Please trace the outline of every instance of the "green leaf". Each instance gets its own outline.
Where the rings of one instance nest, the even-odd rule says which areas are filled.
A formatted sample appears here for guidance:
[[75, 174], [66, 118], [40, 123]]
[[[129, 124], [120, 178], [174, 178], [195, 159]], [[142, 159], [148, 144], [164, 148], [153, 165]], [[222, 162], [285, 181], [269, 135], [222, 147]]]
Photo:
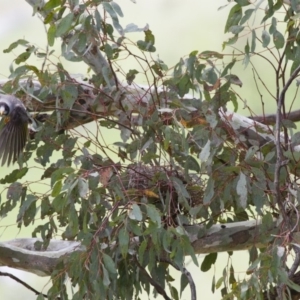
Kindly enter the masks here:
[[61, 0], [52, 0], [48, 1], [43, 7], [43, 10], [48, 11], [46, 10], [50, 10], [56, 7], [61, 5]]
[[232, 69], [236, 62], [236, 61], [234, 58], [233, 61], [226, 65], [226, 66], [222, 72], [220, 77], [223, 77], [227, 75], [229, 71], [230, 70]]
[[24, 225], [26, 226], [28, 225], [34, 220], [36, 212], [36, 205], [37, 197], [33, 195], [27, 195], [26, 200], [22, 203], [22, 207], [21, 205], [17, 218], [18, 223], [19, 222], [23, 219]]
[[191, 198], [190, 197], [190, 196], [187, 190], [186, 189], [185, 185], [183, 184], [182, 180], [178, 179], [180, 178], [174, 177], [173, 176], [171, 177], [170, 178], [176, 190], [178, 195], [187, 199]]
[[138, 252], [138, 259], [140, 264], [143, 265], [144, 260], [144, 256], [148, 243], [146, 239], [142, 241], [139, 247]]
[[207, 255], [206, 255], [201, 265], [201, 270], [202, 272], [206, 272], [210, 269], [213, 264], [215, 264], [217, 257], [217, 253], [211, 253]]
[[85, 198], [87, 196], [89, 189], [89, 185], [88, 181], [84, 178], [83, 177], [79, 177], [78, 180], [78, 185], [77, 183], [78, 188], [78, 192], [80, 197], [83, 198]]
[[228, 16], [227, 22], [226, 23], [224, 32], [227, 33], [229, 30], [229, 28], [235, 25], [239, 25], [238, 24], [242, 17], [242, 9], [240, 5], [238, 4], [236, 4], [236, 5], [232, 7]]
[[269, 29], [269, 32], [272, 36], [274, 33], [277, 29], [276, 30], [277, 26], [277, 19], [273, 17], [272, 19], [272, 23]]
[[172, 298], [172, 299], [177, 300], [179, 300], [179, 297], [177, 289], [175, 287], [170, 285], [170, 290]]
[[111, 282], [109, 278], [109, 276], [108, 272], [104, 266], [102, 266], [103, 274], [102, 273], [103, 277], [103, 282], [104, 286], [109, 286]]
[[236, 280], [234, 274], [235, 274], [234, 269], [232, 264], [231, 263], [229, 274], [230, 274], [229, 277], [229, 283], [232, 285], [236, 284], [237, 281]]
[[152, 31], [148, 29], [144, 31], [145, 36], [145, 40], [143, 41], [139, 40], [137, 43], [137, 45], [141, 50], [151, 52], [155, 52], [156, 50], [156, 48], [154, 46], [155, 42], [155, 38], [153, 34], [152, 35]]
[[135, 78], [135, 75], [139, 73], [138, 71], [134, 69], [130, 69], [126, 75], [126, 80], [129, 85], [131, 85]]
[[150, 43], [153, 45], [155, 44], [155, 37], [152, 33], [152, 31], [148, 29], [149, 30], [145, 30], [144, 32], [145, 34], [145, 42]]
[[187, 73], [182, 76], [177, 84], [178, 90], [178, 95], [182, 97], [189, 92], [189, 90], [193, 88], [193, 85], [190, 77]]
[[262, 227], [264, 232], [268, 232], [269, 230], [274, 228], [274, 221], [271, 213], [269, 212], [267, 212], [267, 214], [266, 212], [264, 216], [263, 214], [262, 221]]
[[105, 10], [110, 16], [112, 19], [117, 20], [118, 20], [118, 17], [115, 10], [114, 10], [112, 5], [110, 4], [112, 3], [106, 2], [102, 2], [102, 4]]
[[270, 37], [269, 33], [265, 30], [263, 30], [262, 33], [262, 42], [263, 40], [262, 46], [265, 48], [269, 45], [270, 41]]
[[29, 168], [25, 167], [24, 168], [15, 170], [11, 173], [7, 175], [2, 179], [0, 181], [1, 184], [17, 182], [16, 181], [22, 178], [27, 174]]
[[233, 26], [231, 26], [228, 31], [236, 35], [237, 34], [238, 34], [243, 31], [244, 27], [245, 26], [235, 25]]
[[180, 286], [180, 298], [182, 298], [182, 293], [186, 287], [189, 283], [189, 282], [186, 275], [184, 274], [181, 275]]
[[217, 82], [218, 78], [218, 76], [215, 71], [215, 68], [208, 68], [204, 70], [202, 75], [203, 79], [204, 80], [208, 82], [209, 84], [213, 85]]
[[14, 42], [11, 44], [10, 45], [7, 49], [3, 50], [4, 53], [8, 53], [10, 52], [18, 46], [20, 45], [24, 46], [28, 46], [29, 42], [26, 40], [21, 39], [17, 40], [16, 42]]
[[148, 43], [144, 41], [139, 40], [138, 42], [137, 40], [137, 45], [139, 49], [143, 51], [154, 52], [156, 51], [156, 48], [152, 45], [151, 41], [150, 43]]
[[252, 30], [252, 39], [250, 52], [252, 53], [255, 52], [256, 44], [256, 34], [255, 30]]
[[143, 219], [141, 210], [140, 209], [139, 204], [138, 206], [135, 202], [132, 206], [130, 211], [128, 215], [130, 219], [140, 221]]
[[43, 295], [44, 294], [39, 294], [37, 298], [35, 299], [38, 300], [44, 300], [45, 299]]
[[290, 59], [293, 60], [293, 63], [290, 70], [290, 73], [291, 75], [300, 64], [300, 47], [298, 44], [295, 52], [295, 48], [293, 46], [292, 52], [294, 54], [290, 56]]
[[121, 255], [122, 253], [123, 258], [125, 258], [126, 257], [128, 253], [129, 239], [129, 235], [127, 231], [124, 227], [122, 227], [119, 232], [118, 237], [119, 244]]
[[190, 170], [192, 170], [199, 173], [200, 172], [200, 168], [199, 163], [196, 159], [196, 158], [190, 155], [189, 155], [186, 160], [184, 167], [187, 174]]
[[[255, 10], [256, 9], [249, 9], [244, 12], [244, 16], [242, 18], [240, 22], [240, 26], [241, 25], [248, 21], [252, 14]], [[250, 1], [246, 0], [248, 3], [249, 5], [249, 2]]]
[[214, 185], [215, 183], [212, 177], [211, 176], [208, 180], [207, 186], [205, 192], [203, 200], [203, 204], [205, 205], [209, 204], [212, 199], [214, 195]]
[[160, 214], [156, 207], [154, 205], [150, 204], [149, 204], [147, 205], [146, 206], [147, 212], [147, 216], [159, 227], [161, 227], [161, 219]]
[[69, 206], [68, 215], [68, 225], [63, 235], [63, 238], [72, 239], [78, 234], [79, 226], [78, 217], [77, 212], [73, 204]]
[[181, 242], [180, 245], [181, 245], [184, 252], [184, 255], [189, 255], [192, 259], [195, 265], [198, 266], [198, 261], [195, 254], [194, 248], [193, 248], [189, 239], [187, 235], [183, 235], [181, 238]]
[[7, 197], [8, 200], [18, 201], [19, 200], [21, 196], [23, 191], [23, 187], [21, 183], [17, 182], [13, 182], [8, 188], [6, 197]]
[[105, 267], [108, 271], [108, 272], [113, 274], [117, 274], [116, 267], [115, 269], [115, 264], [111, 257], [108, 255], [104, 253], [103, 252], [102, 256]]
[[60, 214], [65, 210], [65, 207], [67, 203], [67, 200], [66, 193], [60, 193], [59, 195], [54, 198], [52, 202], [52, 206], [55, 211]]
[[113, 50], [112, 46], [107, 43], [104, 45], [104, 49], [103, 49], [107, 56], [107, 57], [109, 60], [113, 58]]
[[78, 90], [75, 84], [64, 84], [61, 91], [63, 100], [63, 107], [67, 109], [73, 108], [72, 107], [78, 96]]
[[280, 49], [284, 47], [285, 41], [284, 37], [280, 32], [276, 30], [273, 35], [273, 40], [274, 44], [277, 49]]
[[56, 181], [60, 180], [64, 178], [64, 176], [69, 174], [74, 173], [74, 169], [70, 167], [63, 167], [65, 168], [60, 168], [54, 171], [53, 172], [51, 175], [51, 187], [53, 187]]
[[32, 53], [33, 52], [29, 50], [27, 51], [22, 53], [15, 59], [15, 63], [18, 64], [19, 64], [26, 61], [31, 55]]
[[233, 0], [241, 6], [247, 6], [251, 4], [249, 1], [250, 0]]
[[209, 140], [207, 140], [206, 144], [205, 144], [200, 153], [199, 156], [200, 161], [205, 162], [207, 161], [211, 154], [211, 141]]
[[111, 1], [110, 4], [114, 11], [121, 17], [122, 17], [124, 16], [120, 6], [115, 2], [113, 1]]
[[297, 129], [297, 128], [296, 124], [292, 121], [288, 119], [282, 119], [282, 125], [287, 128], [290, 128]]
[[243, 65], [245, 65], [245, 69], [246, 68], [250, 61], [250, 54], [249, 56], [250, 49], [249, 44], [247, 39], [247, 43], [245, 47], [245, 56], [243, 60]]
[[206, 59], [215, 58], [222, 59], [224, 56], [224, 54], [214, 51], [206, 50], [208, 51], [204, 51], [199, 54], [199, 57], [202, 59]]
[[44, 10], [49, 10], [53, 9], [53, 8], [58, 6], [61, 5], [61, 0], [49, 0], [43, 7]]
[[61, 191], [62, 186], [62, 182], [63, 181], [60, 180], [56, 181], [53, 187], [51, 194], [52, 198], [53, 197], [59, 196], [58, 195]]
[[69, 13], [69, 14], [62, 18], [60, 22], [57, 25], [56, 33], [56, 37], [60, 37], [64, 35], [66, 33], [71, 29], [72, 23], [74, 19], [74, 15], [73, 13]]
[[239, 36], [238, 35], [234, 35], [233, 37], [228, 39], [228, 41], [223, 43], [222, 46], [223, 51], [227, 45], [232, 45], [236, 43], [238, 39]]

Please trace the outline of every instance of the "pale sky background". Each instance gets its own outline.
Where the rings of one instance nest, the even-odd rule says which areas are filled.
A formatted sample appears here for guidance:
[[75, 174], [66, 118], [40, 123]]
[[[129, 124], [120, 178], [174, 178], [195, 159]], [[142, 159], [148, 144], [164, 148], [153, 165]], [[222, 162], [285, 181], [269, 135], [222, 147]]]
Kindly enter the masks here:
[[[202, 51], [207, 50], [222, 51], [222, 42], [227, 39], [223, 36], [225, 22], [231, 6], [218, 12], [218, 7], [225, 5], [228, 1], [224, 0], [213, 1], [197, 0], [137, 0], [135, 5], [129, 0], [118, 0], [125, 16], [120, 23], [125, 26], [129, 23], [134, 23], [142, 27], [148, 23], [156, 38], [157, 55], [170, 66], [178, 62], [179, 58], [187, 55], [194, 50]], [[0, 1], [0, 41], [0, 78], [6, 78], [9, 74], [9, 66], [12, 61], [20, 52], [16, 49], [13, 54], [3, 54], [3, 49], [7, 48], [11, 43], [21, 38], [28, 40], [42, 48], [46, 47], [46, 35], [42, 22], [36, 17], [32, 17], [32, 8], [23, 0]], [[187, 259], [187, 267], [193, 276], [197, 287], [198, 298], [207, 300], [220, 299], [220, 292], [211, 293], [211, 286], [213, 270], [204, 274]], [[0, 277], [0, 289], [1, 299], [11, 300], [20, 299], [37, 299], [31, 292], [9, 278]], [[16, 216], [11, 216], [9, 221], [0, 219], [0, 240], [7, 240], [19, 237], [30, 237], [31, 229], [26, 228], [19, 231], [15, 228], [4, 230], [6, 224], [14, 224]], [[38, 277], [29, 273], [13, 270], [15, 274], [38, 290], [46, 292], [48, 279]], [[249, 257], [239, 253], [232, 256], [235, 262], [236, 278], [244, 279]], [[246, 84], [252, 77], [251, 70], [247, 72], [242, 72], [240, 78], [245, 83], [239, 92], [249, 98], [248, 101], [253, 101], [254, 92], [253, 81], [250, 86]], [[219, 254], [216, 269], [216, 280], [219, 279], [229, 259], [227, 253]], [[70, 73], [86, 73], [86, 68], [83, 64], [70, 63], [68, 69]], [[182, 299], [190, 299], [190, 294], [188, 286]], [[1, 267], [0, 271], [13, 272], [7, 268]], [[199, 257], [199, 265], [203, 259]], [[227, 50], [228, 54], [233, 50]], [[259, 112], [259, 106], [255, 109]]]

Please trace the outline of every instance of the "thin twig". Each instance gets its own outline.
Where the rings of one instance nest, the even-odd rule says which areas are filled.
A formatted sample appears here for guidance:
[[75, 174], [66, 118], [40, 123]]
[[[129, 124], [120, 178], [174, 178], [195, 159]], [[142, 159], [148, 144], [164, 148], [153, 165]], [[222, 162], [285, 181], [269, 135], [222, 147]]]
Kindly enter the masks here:
[[[6, 276], [11, 278], [24, 286], [28, 289], [35, 293], [37, 295], [43, 295], [43, 297], [47, 298], [49, 297], [45, 294], [43, 294], [36, 290], [32, 287], [14, 275], [6, 272], [1, 272], [0, 270], [0, 276]], [[57, 297], [57, 299], [60, 299], [60, 297]]]

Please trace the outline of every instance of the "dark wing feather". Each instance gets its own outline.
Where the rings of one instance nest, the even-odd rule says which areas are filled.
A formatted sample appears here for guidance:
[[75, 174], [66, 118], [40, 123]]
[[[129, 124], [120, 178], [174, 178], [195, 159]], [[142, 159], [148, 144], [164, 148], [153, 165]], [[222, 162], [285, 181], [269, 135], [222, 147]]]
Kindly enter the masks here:
[[12, 112], [10, 113], [9, 120], [4, 126], [0, 132], [0, 157], [2, 157], [1, 165], [3, 166], [5, 164], [9, 165], [17, 160], [24, 148], [27, 140], [28, 130], [28, 126], [29, 118], [24, 108], [20, 106], [16, 106]]

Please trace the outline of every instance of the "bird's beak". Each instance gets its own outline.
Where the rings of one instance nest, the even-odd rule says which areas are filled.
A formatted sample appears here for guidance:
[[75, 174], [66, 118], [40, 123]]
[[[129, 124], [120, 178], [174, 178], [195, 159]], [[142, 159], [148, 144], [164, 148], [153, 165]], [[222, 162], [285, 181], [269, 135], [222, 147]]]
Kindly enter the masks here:
[[0, 106], [0, 114], [1, 116], [5, 114], [5, 107], [4, 106]]

